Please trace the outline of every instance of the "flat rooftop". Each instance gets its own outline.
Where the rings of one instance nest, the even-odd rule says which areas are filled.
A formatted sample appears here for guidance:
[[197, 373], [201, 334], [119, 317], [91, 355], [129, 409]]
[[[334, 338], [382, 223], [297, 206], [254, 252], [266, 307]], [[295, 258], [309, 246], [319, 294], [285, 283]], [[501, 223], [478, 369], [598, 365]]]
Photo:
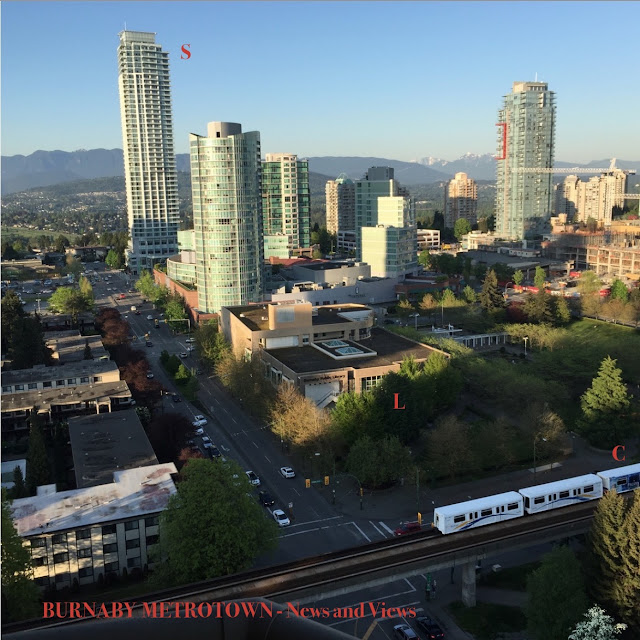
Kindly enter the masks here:
[[402, 362], [403, 358], [412, 356], [418, 361], [427, 359], [430, 355], [438, 350], [427, 346], [417, 344], [400, 336], [378, 328], [372, 328], [370, 338], [359, 341], [344, 341], [355, 347], [360, 345], [376, 353], [376, 355], [365, 357], [344, 358], [337, 360], [311, 346], [270, 349], [264, 351], [298, 374], [304, 374], [318, 371], [335, 370], [347, 368], [360, 369], [387, 366]]
[[81, 488], [99, 485], [111, 482], [115, 471], [157, 465], [158, 460], [134, 408], [110, 413], [103, 413], [89, 416], [71, 417], [68, 421], [77, 487]]
[[315, 271], [322, 271], [338, 269], [357, 266], [354, 260], [353, 262], [313, 262], [305, 264], [298, 264], [294, 265], [294, 266]]
[[14, 500], [11, 506], [12, 514], [18, 534], [23, 537], [100, 525], [110, 522], [157, 513], [166, 509], [170, 496], [177, 492], [171, 475], [178, 473], [174, 463], [162, 464], [114, 472], [112, 482], [96, 486], [61, 492], [51, 491], [51, 486], [39, 487], [37, 496]]
[[109, 359], [108, 354], [104, 347], [100, 336], [82, 336], [79, 331], [71, 330], [67, 331], [51, 332], [46, 334], [46, 345], [53, 350], [54, 356], [60, 364], [65, 364], [71, 362], [78, 362], [84, 360], [84, 353], [86, 344], [88, 344], [94, 360], [101, 358]]
[[4, 372], [2, 373], [2, 386], [33, 383], [78, 377], [93, 377], [112, 372], [118, 372], [118, 366], [114, 361], [106, 360], [80, 360], [80, 361], [48, 366], [44, 365], [37, 365], [29, 369], [22, 369]]

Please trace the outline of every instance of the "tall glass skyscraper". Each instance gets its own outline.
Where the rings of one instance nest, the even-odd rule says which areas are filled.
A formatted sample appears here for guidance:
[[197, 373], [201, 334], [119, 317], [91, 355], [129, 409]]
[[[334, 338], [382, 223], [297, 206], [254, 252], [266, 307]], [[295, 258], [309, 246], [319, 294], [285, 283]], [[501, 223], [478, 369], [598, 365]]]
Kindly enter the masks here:
[[168, 56], [155, 41], [155, 33], [124, 31], [119, 34], [120, 42], [118, 49], [119, 83], [128, 220], [130, 239], [127, 255], [127, 264], [135, 275], [143, 269], [151, 269], [153, 264], [177, 252], [177, 233], [179, 222], [179, 209], [172, 118]]
[[[535, 169], [549, 169], [553, 167], [555, 134], [555, 94], [549, 90], [546, 82], [514, 82], [512, 92], [504, 97], [503, 108], [499, 111], [497, 127], [500, 127], [497, 153], [496, 234], [502, 237], [517, 240], [527, 239], [548, 231], [550, 217], [553, 213], [554, 192], [551, 172], [536, 173]], [[525, 168], [534, 170], [521, 172], [513, 170]]]
[[262, 300], [263, 274], [263, 234], [260, 135], [257, 131], [242, 133], [241, 124], [225, 122], [210, 122], [207, 136], [189, 134], [197, 281], [198, 285], [198, 308], [205, 313], [218, 313], [223, 306], [241, 305]]

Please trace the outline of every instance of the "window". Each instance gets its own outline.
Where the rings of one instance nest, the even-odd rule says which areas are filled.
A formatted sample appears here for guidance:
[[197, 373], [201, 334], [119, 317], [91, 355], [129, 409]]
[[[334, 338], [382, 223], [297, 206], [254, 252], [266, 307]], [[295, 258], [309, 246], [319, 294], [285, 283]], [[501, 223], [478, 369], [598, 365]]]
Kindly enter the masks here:
[[454, 523], [457, 523], [464, 522], [465, 518], [465, 515], [459, 515], [454, 517]]
[[52, 386], [52, 382], [50, 381], [44, 381], [43, 384], [43, 388], [51, 388]]
[[519, 505], [517, 504], [519, 503], [512, 503], [507, 505], [507, 510], [517, 510]]
[[148, 527], [154, 526], [159, 524], [159, 516], [151, 516], [153, 517], [149, 517], [145, 518], [145, 526]]
[[68, 379], [67, 380], [67, 384], [70, 385], [75, 385], [76, 383], [76, 378], [70, 378]]
[[569, 491], [563, 491], [559, 493], [559, 495], [560, 499], [567, 498], [569, 497], [570, 493]]
[[57, 387], [66, 385], [64, 379], [59, 379], [61, 380], [56, 380], [56, 385]]
[[12, 386], [10, 385], [5, 385], [7, 386], [2, 386], [2, 392], [11, 392], [12, 388]]
[[80, 568], [78, 574], [80, 578], [89, 577], [93, 577], [93, 568], [91, 567], [88, 567], [84, 568]]
[[83, 558], [92, 557], [92, 551], [90, 547], [88, 548], [84, 548], [78, 549], [78, 550], [77, 554], [78, 558]]
[[81, 377], [80, 379], [80, 383], [87, 383], [89, 382], [89, 378], [87, 377]]
[[125, 523], [125, 531], [136, 530], [138, 530], [139, 526], [139, 521], [137, 520], [133, 520], [135, 521], [130, 521]]
[[541, 504], [545, 502], [545, 497], [543, 496], [539, 497], [536, 497], [534, 500], [534, 504]]
[[486, 517], [492, 515], [492, 509], [484, 509], [486, 510], [481, 510], [481, 515], [482, 517]]
[[130, 568], [140, 567], [141, 565], [141, 559], [140, 557], [136, 557], [134, 558], [128, 558], [127, 561], [127, 567]]
[[91, 529], [82, 529], [84, 530], [80, 530], [76, 531], [76, 540], [89, 539], [91, 538]]
[[587, 492], [592, 492], [594, 490], [594, 486], [593, 485], [589, 485], [589, 486], [584, 487], [584, 491]]
[[65, 582], [65, 581], [69, 581], [69, 574], [70, 573], [66, 572], [65, 573], [61, 573], [56, 575], [55, 579], [56, 583]]
[[113, 562], [105, 563], [105, 572], [111, 572], [116, 571], [116, 573], [119, 569], [119, 564], [118, 560]]
[[110, 525], [106, 525], [102, 527], [102, 535], [105, 536], [103, 535], [115, 534], [116, 532], [116, 526], [117, 525], [114, 524]]
[[94, 376], [93, 378], [93, 382], [96, 383], [102, 382], [102, 376]]
[[15, 387], [15, 391], [20, 391], [24, 390], [24, 385], [22, 384], [16, 384]]
[[37, 383], [29, 383], [28, 386], [28, 390], [37, 389]]
[[135, 539], [127, 540], [126, 543], [126, 549], [135, 549], [140, 547], [140, 542], [139, 537]]
[[54, 554], [54, 564], [56, 564], [66, 562], [69, 560], [69, 556], [68, 552], [64, 552], [60, 553]]
[[47, 576], [42, 576], [44, 577], [35, 578], [34, 581], [36, 585], [41, 586], [49, 586], [49, 577]]
[[32, 561], [34, 567], [45, 566], [47, 565], [47, 558], [48, 557], [45, 556], [41, 557], [33, 558]]
[[61, 534], [57, 534], [52, 537], [52, 541], [54, 545], [57, 544], [63, 544], [67, 543], [67, 535], [68, 534], [65, 533]]
[[118, 552], [117, 551], [117, 547], [118, 547], [117, 543], [111, 543], [103, 545], [103, 553], [107, 554], [108, 553]]
[[46, 539], [44, 538], [34, 538], [30, 540], [31, 544], [31, 548], [35, 548], [46, 547]]
[[151, 535], [146, 537], [146, 545], [149, 546], [153, 545], [158, 543], [159, 537], [159, 535]]

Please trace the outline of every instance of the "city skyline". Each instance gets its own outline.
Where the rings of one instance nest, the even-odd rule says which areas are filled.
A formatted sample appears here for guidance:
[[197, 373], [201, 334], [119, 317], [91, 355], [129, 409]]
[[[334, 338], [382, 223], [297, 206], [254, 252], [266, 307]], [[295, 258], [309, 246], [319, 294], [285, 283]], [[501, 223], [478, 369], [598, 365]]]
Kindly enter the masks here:
[[[38, 3], [36, 12], [29, 3], [4, 3], [2, 9], [2, 155], [28, 155], [36, 151], [121, 147], [117, 78], [114, 57], [120, 30], [152, 31], [169, 54], [173, 99], [175, 153], [188, 152], [188, 137], [204, 121], [234, 121], [261, 132], [264, 151], [295, 153], [299, 157], [328, 156], [373, 156], [408, 161], [430, 156], [451, 160], [469, 152], [481, 154], [494, 152], [496, 112], [514, 81], [544, 81], [554, 88], [558, 106], [555, 158], [578, 164], [613, 156], [634, 161], [640, 139], [635, 118], [640, 91], [628, 78], [630, 72], [601, 55], [580, 61], [585, 39], [596, 37], [601, 51], [621, 60], [633, 60], [633, 17], [639, 14], [637, 3], [486, 3], [291, 2], [283, 3], [114, 3]], [[541, 12], [546, 16], [545, 47], [539, 38], [537, 23]], [[181, 60], [182, 44], [189, 44], [190, 58]], [[404, 28], [384, 31], [385, 26], [400, 21]], [[217, 26], [215, 39], [209, 37], [212, 19]], [[433, 25], [451, 23], [451, 32]], [[275, 70], [283, 82], [273, 83]], [[211, 83], [201, 82], [210, 73]]]

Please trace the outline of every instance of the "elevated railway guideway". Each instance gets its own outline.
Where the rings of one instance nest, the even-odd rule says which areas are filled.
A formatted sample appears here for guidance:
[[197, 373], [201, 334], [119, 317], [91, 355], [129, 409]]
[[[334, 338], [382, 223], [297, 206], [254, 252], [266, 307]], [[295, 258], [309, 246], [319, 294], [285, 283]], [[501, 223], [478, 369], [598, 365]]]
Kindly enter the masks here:
[[[341, 595], [396, 580], [451, 567], [462, 567], [462, 600], [469, 606], [475, 606], [475, 568], [478, 560], [496, 557], [506, 552], [573, 537], [588, 531], [597, 502], [589, 502], [446, 536], [433, 529], [417, 534], [305, 559], [292, 563], [134, 597], [136, 603], [132, 609], [132, 618], [143, 618], [145, 614], [143, 603], [156, 602], [227, 602], [232, 600], [266, 598], [277, 603], [314, 604], [325, 598]], [[53, 620], [30, 621], [3, 626], [3, 636], [8, 640], [36, 640], [54, 637], [47, 634], [39, 636], [36, 629], [63, 627], [68, 631], [79, 624], [88, 638], [92, 634], [89, 625], [98, 623], [82, 619], [58, 621]], [[4, 635], [23, 630], [34, 630], [30, 634]]]

